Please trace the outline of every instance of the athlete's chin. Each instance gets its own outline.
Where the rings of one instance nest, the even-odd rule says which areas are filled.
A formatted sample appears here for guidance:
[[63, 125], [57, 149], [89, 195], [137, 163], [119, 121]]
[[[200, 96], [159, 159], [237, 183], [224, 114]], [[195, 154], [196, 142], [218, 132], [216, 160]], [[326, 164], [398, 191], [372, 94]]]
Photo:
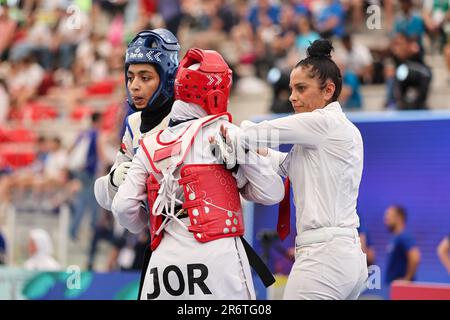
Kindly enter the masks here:
[[308, 112], [308, 109], [306, 107], [300, 106], [293, 106], [294, 112], [295, 114], [300, 113]]
[[147, 106], [144, 104], [135, 104], [136, 109], [141, 110], [145, 108]]

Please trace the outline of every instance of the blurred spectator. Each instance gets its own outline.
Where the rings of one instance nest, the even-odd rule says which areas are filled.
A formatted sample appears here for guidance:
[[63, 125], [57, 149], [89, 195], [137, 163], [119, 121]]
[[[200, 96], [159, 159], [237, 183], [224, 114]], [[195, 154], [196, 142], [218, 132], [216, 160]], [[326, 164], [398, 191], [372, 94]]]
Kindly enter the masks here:
[[83, 82], [87, 84], [98, 81], [104, 80], [109, 75], [107, 61], [110, 60], [112, 47], [105, 37], [95, 32], [92, 32], [89, 37], [81, 42], [76, 49], [75, 60], [76, 68], [78, 68], [77, 73], [79, 77], [83, 77]]
[[391, 50], [395, 66], [388, 67], [391, 71], [387, 73], [388, 78], [386, 82], [387, 86], [387, 93], [391, 97], [387, 99], [389, 103], [393, 103], [395, 107], [403, 110], [408, 109], [424, 109], [428, 107], [426, 103], [432, 78], [432, 74], [431, 70], [424, 62], [420, 52], [420, 48], [416, 41], [401, 33], [397, 33], [394, 37], [391, 43]]
[[447, 43], [444, 48], [444, 56], [447, 68], [447, 81], [450, 85], [450, 40], [448, 40]]
[[357, 75], [360, 80], [364, 83], [372, 83], [373, 65], [373, 60], [372, 55], [368, 47], [360, 43], [354, 41], [350, 33], [345, 33], [342, 38], [343, 49], [336, 52], [338, 58], [344, 65], [346, 70], [353, 73]]
[[73, 177], [81, 182], [81, 188], [78, 193], [75, 200], [73, 210], [73, 219], [70, 228], [70, 235], [73, 240], [77, 239], [78, 231], [81, 221], [85, 213], [86, 209], [90, 210], [92, 215], [91, 223], [92, 231], [94, 231], [96, 226], [99, 207], [94, 195], [94, 183], [97, 175], [97, 171], [101, 160], [105, 158], [104, 154], [103, 147], [99, 142], [99, 137], [101, 126], [101, 113], [94, 113], [91, 117], [91, 128], [81, 133], [77, 138], [70, 152], [70, 168]]
[[382, 2], [384, 10], [384, 15], [385, 17], [384, 22], [386, 30], [389, 32], [391, 31], [393, 27], [394, 13], [395, 4], [395, 0], [383, 0]]
[[272, 102], [269, 110], [273, 113], [289, 113], [294, 112], [290, 101], [289, 100], [290, 93], [289, 84], [289, 73], [279, 69], [280, 68], [272, 68], [269, 72], [267, 76], [267, 80], [272, 87], [273, 92], [272, 97]]
[[65, 69], [70, 69], [74, 60], [76, 49], [78, 44], [85, 39], [88, 38], [91, 28], [91, 24], [85, 12], [78, 10], [76, 19], [75, 20], [71, 13], [63, 4], [59, 9], [59, 20], [56, 29], [54, 48], [58, 48], [58, 66]]
[[3, 30], [0, 34], [0, 62], [4, 61], [8, 58], [9, 52], [10, 47], [13, 42], [15, 33], [17, 26], [17, 22], [10, 17], [9, 8], [3, 1], [0, 5], [0, 30]]
[[341, 104], [344, 109], [349, 110], [353, 109], [355, 110], [359, 110], [363, 107], [363, 102], [362, 95], [360, 89], [360, 81], [358, 76], [352, 71], [346, 68], [343, 63], [340, 62], [339, 59], [334, 59], [339, 68], [342, 76], [342, 90], [338, 100]]
[[401, 11], [399, 15], [395, 18], [394, 25], [394, 33], [401, 33], [406, 35], [410, 38], [414, 40], [419, 44], [421, 51], [423, 56], [423, 36], [425, 33], [425, 27], [423, 19], [421, 15], [413, 11], [414, 4], [412, 0], [400, 0], [400, 5]]
[[[175, 35], [178, 33], [178, 29], [180, 25], [182, 14], [180, 0], [167, 0], [163, 1], [158, 1], [158, 7], [159, 11], [163, 18], [166, 23], [166, 28], [170, 31]], [[228, 25], [223, 27], [229, 32]]]
[[29, 233], [28, 246], [28, 250], [29, 258], [25, 261], [24, 266], [25, 269], [35, 271], [57, 271], [61, 269], [60, 265], [53, 256], [53, 246], [52, 241], [47, 231], [40, 229], [32, 229]]
[[4, 237], [1, 231], [0, 232], [0, 265], [2, 265], [6, 264], [6, 242]]
[[447, 67], [448, 75], [447, 81], [450, 82], [450, 1], [444, 1], [425, 0], [423, 4], [423, 16], [426, 28], [432, 40], [437, 43], [439, 49], [439, 53], [443, 48], [443, 52]]
[[44, 170], [45, 180], [45, 185], [56, 186], [62, 186], [67, 179], [67, 164], [68, 166], [67, 152], [62, 146], [61, 138], [57, 137], [48, 140], [49, 146], [49, 152], [46, 157]]
[[359, 0], [344, 0], [340, 2], [342, 2], [343, 6], [347, 7], [346, 11], [348, 15], [349, 18], [351, 18], [351, 22], [352, 30], [356, 31], [360, 31], [362, 26], [364, 25], [365, 10], [364, 5], [369, 1]]
[[[114, 246], [116, 239], [114, 233], [114, 223], [115, 225], [114, 217], [111, 212], [109, 212], [101, 208], [100, 211], [101, 213], [95, 228], [89, 249], [87, 267], [88, 270], [93, 270], [94, 268], [98, 245], [101, 240], [105, 240]], [[108, 267], [110, 271], [111, 269]]]
[[271, 4], [271, 0], [257, 0], [257, 3], [250, 8], [248, 19], [254, 31], [262, 24], [261, 18], [269, 19], [270, 23], [276, 25], [279, 23], [279, 19], [280, 9], [278, 5]]
[[255, 43], [255, 36], [252, 29], [251, 24], [241, 17], [245, 14], [245, 4], [241, 4], [241, 10], [244, 10], [240, 14], [239, 22], [233, 28], [231, 32], [231, 39], [235, 49], [235, 53], [237, 57], [237, 61], [241, 64], [252, 64], [255, 60], [256, 56]]
[[37, 140], [36, 151], [36, 157], [33, 163], [27, 168], [25, 168], [21, 169], [25, 171], [29, 169], [32, 174], [38, 174], [42, 172], [43, 172], [48, 155], [49, 151], [49, 145], [45, 136], [39, 136]]
[[11, 49], [11, 57], [31, 54], [36, 57], [37, 60], [42, 67], [48, 70], [52, 68], [53, 52], [54, 37], [51, 29], [52, 25], [44, 15], [40, 15], [36, 12], [32, 12], [27, 18], [27, 24], [28, 24], [25, 36], [15, 43], [15, 44]]
[[29, 53], [24, 56], [13, 57], [12, 69], [7, 79], [8, 81], [8, 86], [10, 95], [11, 105], [19, 108], [28, 102], [38, 94], [38, 90], [44, 78], [45, 72], [43, 68], [37, 63], [36, 58]]
[[319, 35], [316, 31], [314, 31], [311, 19], [307, 16], [303, 15], [300, 15], [297, 20], [298, 22], [297, 26], [299, 31], [296, 37], [295, 45], [300, 54], [299, 60], [303, 59], [303, 57], [306, 57], [306, 51], [310, 44], [321, 37]]
[[450, 30], [446, 30], [450, 21], [450, 5], [449, 1], [444, 0], [440, 1], [436, 0], [423, 0], [423, 9], [422, 13], [426, 29], [433, 39], [436, 37], [441, 47], [447, 41], [446, 36], [446, 32], [448, 36]]
[[450, 233], [449, 235], [443, 238], [439, 245], [437, 249], [437, 253], [440, 260], [442, 264], [446, 269], [450, 276]]
[[403, 207], [395, 205], [388, 207], [385, 213], [384, 222], [389, 232], [393, 234], [393, 236], [387, 249], [388, 253], [387, 265], [385, 277], [385, 281], [389, 284], [395, 280], [401, 280], [414, 281], [416, 278], [416, 274], [420, 259], [420, 252], [413, 237], [406, 229], [406, 225], [407, 215], [406, 211]]
[[6, 81], [4, 79], [0, 78], [0, 125], [1, 125], [5, 124], [9, 114], [10, 108], [10, 102], [8, 90]]
[[288, 0], [284, 2], [293, 7], [297, 16], [305, 16], [310, 17], [311, 15], [310, 7], [311, 3], [314, 0]]
[[[38, 141], [38, 150], [36, 155], [36, 159], [33, 164], [18, 171], [14, 171], [11, 175], [6, 175], [0, 178], [0, 200], [6, 202], [13, 201], [12, 196], [17, 196], [24, 192], [30, 192], [40, 198], [44, 194], [48, 197], [52, 194], [62, 192], [68, 179], [67, 164], [67, 155], [66, 150], [62, 148], [61, 141], [57, 136], [47, 140], [41, 137]], [[44, 204], [41, 198], [38, 203], [35, 203], [35, 207]]]
[[345, 14], [343, 6], [339, 0], [320, 0], [313, 3], [312, 11], [315, 22], [315, 26], [322, 38], [329, 38], [333, 36], [340, 37], [344, 35], [345, 21]]
[[145, 230], [137, 234], [133, 234], [124, 228], [122, 235], [116, 239], [113, 249], [111, 253], [109, 266], [110, 270], [133, 271], [141, 270], [143, 266], [145, 252], [149, 244], [149, 234], [147, 230]]

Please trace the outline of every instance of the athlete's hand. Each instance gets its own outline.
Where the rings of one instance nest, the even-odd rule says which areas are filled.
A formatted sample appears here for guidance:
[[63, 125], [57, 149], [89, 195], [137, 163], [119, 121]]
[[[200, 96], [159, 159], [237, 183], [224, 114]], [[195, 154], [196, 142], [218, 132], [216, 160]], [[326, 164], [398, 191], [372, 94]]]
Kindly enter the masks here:
[[131, 166], [132, 162], [131, 161], [127, 161], [122, 163], [110, 173], [110, 180], [113, 186], [115, 187], [119, 187], [125, 180], [128, 171]]
[[219, 161], [223, 162], [225, 166], [228, 170], [232, 170], [236, 169], [237, 163], [236, 141], [236, 137], [234, 137], [224, 125], [221, 125], [219, 130], [214, 137], [209, 137], [209, 141], [213, 150], [214, 155], [219, 159]]

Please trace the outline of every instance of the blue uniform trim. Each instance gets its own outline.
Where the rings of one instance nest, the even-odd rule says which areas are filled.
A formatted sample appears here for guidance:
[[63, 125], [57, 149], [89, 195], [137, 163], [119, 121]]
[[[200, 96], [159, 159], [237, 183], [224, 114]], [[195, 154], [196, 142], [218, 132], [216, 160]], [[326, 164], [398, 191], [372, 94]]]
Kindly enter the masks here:
[[128, 130], [131, 136], [131, 139], [134, 140], [134, 135], [131, 129], [131, 127], [128, 120], [128, 117], [126, 117], [125, 122], [126, 127]]

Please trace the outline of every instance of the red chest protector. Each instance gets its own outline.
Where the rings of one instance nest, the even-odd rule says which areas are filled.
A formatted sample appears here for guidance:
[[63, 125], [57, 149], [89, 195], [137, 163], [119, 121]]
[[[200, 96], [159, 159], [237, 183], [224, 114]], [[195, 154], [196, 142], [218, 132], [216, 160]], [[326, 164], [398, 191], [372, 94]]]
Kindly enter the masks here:
[[162, 142], [158, 139], [162, 131], [152, 134], [144, 139], [141, 144], [151, 164], [152, 173], [147, 181], [148, 202], [150, 210], [151, 249], [155, 250], [163, 238], [163, 232], [156, 234], [163, 222], [164, 216], [152, 214], [154, 205], [157, 198], [164, 171], [171, 165], [175, 165], [180, 174], [179, 185], [183, 187], [184, 201], [182, 207], [187, 211], [191, 225], [187, 228], [199, 242], [206, 242], [222, 238], [240, 236], [244, 235], [244, 224], [239, 193], [235, 180], [230, 171], [226, 170], [222, 164], [184, 164], [184, 160], [191, 148], [200, 129], [215, 122], [219, 119], [226, 119], [230, 121], [231, 116], [226, 113], [207, 117], [193, 121], [185, 131], [176, 140], [169, 142]]

